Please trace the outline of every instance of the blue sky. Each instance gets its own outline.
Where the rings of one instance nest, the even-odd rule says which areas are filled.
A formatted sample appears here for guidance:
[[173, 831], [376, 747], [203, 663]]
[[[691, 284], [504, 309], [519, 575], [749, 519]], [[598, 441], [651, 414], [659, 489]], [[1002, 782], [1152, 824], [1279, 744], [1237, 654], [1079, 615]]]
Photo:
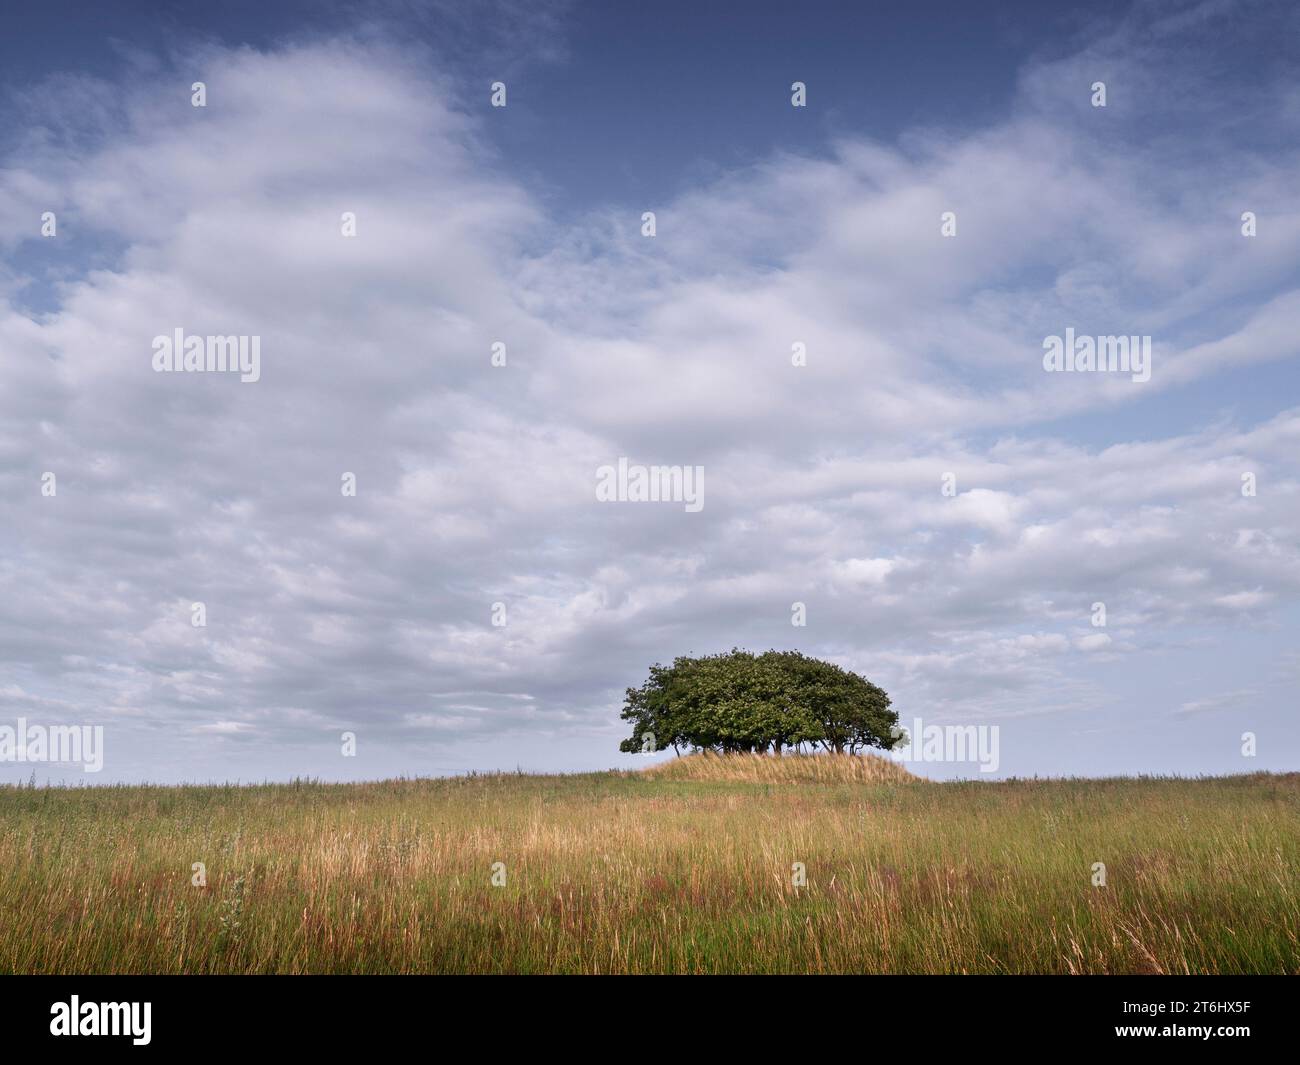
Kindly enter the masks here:
[[[492, 768], [577, 769], [639, 764], [617, 752], [621, 690], [673, 655], [775, 645], [830, 657], [884, 685], [905, 720], [998, 725], [1003, 775], [1294, 769], [1300, 548], [1297, 147], [1296, 12], [1276, 3], [788, 5], [495, 4], [50, 5], [0, 14], [0, 628], [0, 717], [105, 726], [104, 772], [40, 767], [52, 780], [355, 778]], [[151, 370], [151, 339], [174, 330], [261, 337], [264, 373], [256, 384]], [[705, 467], [704, 510], [595, 501], [595, 470], [619, 460]], [[1152, 377], [1044, 372], [1043, 339], [1076, 333], [1152, 337]], [[26, 779], [33, 767], [0, 763], [0, 779]], [[508, 106], [489, 107], [489, 85], [507, 83]], [[790, 106], [791, 82], [807, 83], [808, 107]], [[358, 735], [357, 757], [340, 756], [341, 732]], [[190, 83], [202, 80], [208, 106], [190, 107]], [[933, 775], [971, 775], [971, 765], [934, 765]], [[507, 343], [508, 365], [490, 365], [492, 342]], [[357, 474], [357, 496], [340, 496], [342, 473]], [[792, 603], [807, 605], [808, 626], [790, 625]]]

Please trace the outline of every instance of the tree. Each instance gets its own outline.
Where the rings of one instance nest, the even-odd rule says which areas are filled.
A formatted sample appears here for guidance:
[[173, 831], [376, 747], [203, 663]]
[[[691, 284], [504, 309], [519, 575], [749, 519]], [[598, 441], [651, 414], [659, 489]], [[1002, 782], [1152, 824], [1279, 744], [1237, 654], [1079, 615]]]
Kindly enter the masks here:
[[883, 690], [861, 676], [837, 665], [808, 657], [796, 651], [767, 653], [780, 660], [793, 699], [797, 700], [800, 715], [810, 721], [815, 741], [828, 750], [856, 752], [865, 747], [892, 748], [899, 739], [891, 731], [898, 721], [898, 713], [889, 709], [891, 700]]
[[678, 657], [671, 666], [653, 665], [643, 686], [627, 689], [621, 717], [632, 724], [632, 735], [619, 745], [624, 752], [689, 748], [722, 752], [780, 750], [811, 744], [832, 751], [854, 753], [869, 746], [889, 750], [898, 741], [891, 731], [898, 719], [885, 692], [856, 673], [793, 651], [768, 651], [758, 655], [737, 648], [727, 653], [696, 658]]

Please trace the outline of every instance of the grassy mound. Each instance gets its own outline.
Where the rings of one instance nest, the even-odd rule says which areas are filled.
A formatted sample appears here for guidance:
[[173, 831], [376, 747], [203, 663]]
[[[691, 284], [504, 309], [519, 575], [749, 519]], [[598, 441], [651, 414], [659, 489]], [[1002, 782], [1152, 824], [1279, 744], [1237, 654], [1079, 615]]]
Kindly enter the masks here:
[[732, 782], [771, 783], [813, 782], [818, 783], [860, 783], [867, 784], [912, 782], [919, 779], [899, 764], [876, 755], [826, 754], [786, 754], [779, 756], [749, 753], [721, 754], [707, 752], [688, 755], [649, 767], [643, 771], [647, 775], [662, 779]]

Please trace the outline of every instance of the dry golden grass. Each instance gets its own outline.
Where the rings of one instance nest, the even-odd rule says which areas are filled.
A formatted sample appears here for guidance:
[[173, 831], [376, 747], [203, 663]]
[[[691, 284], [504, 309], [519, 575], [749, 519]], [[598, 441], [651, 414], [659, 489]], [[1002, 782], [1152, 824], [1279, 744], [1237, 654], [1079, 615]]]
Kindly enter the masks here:
[[[813, 972], [1298, 972], [1300, 776], [938, 783], [856, 782], [861, 768], [789, 763], [804, 775], [792, 780], [727, 779], [726, 774], [768, 771], [716, 766], [704, 761], [646, 772], [548, 776], [502, 775], [350, 785], [295, 784], [245, 787], [0, 789], [0, 972], [557, 972], [578, 973]], [[1092, 865], [1107, 865], [1107, 887], [1092, 886]], [[194, 862], [206, 863], [207, 885], [192, 885]], [[492, 886], [492, 866], [504, 862], [505, 886]], [[806, 868], [806, 886], [791, 882], [795, 862]]]
[[722, 755], [706, 752], [672, 759], [643, 770], [646, 775], [663, 779], [760, 783], [795, 783], [799, 782], [876, 784], [881, 783], [907, 783], [918, 779], [898, 763], [876, 755], [785, 754], [781, 756], [746, 753]]

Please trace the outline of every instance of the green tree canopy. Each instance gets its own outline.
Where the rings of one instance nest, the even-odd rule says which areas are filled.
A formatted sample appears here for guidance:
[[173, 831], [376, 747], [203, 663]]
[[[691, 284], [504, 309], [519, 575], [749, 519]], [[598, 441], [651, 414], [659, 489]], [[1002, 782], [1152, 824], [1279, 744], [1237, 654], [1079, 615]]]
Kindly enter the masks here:
[[619, 745], [624, 752], [688, 748], [721, 752], [782, 750], [787, 747], [802, 748], [805, 744], [839, 752], [855, 752], [868, 746], [889, 750], [898, 741], [892, 731], [898, 720], [886, 692], [856, 673], [793, 651], [769, 651], [759, 654], [735, 649], [726, 653], [696, 658], [678, 657], [671, 666], [653, 665], [643, 686], [628, 689], [621, 717], [632, 724], [632, 735]]

